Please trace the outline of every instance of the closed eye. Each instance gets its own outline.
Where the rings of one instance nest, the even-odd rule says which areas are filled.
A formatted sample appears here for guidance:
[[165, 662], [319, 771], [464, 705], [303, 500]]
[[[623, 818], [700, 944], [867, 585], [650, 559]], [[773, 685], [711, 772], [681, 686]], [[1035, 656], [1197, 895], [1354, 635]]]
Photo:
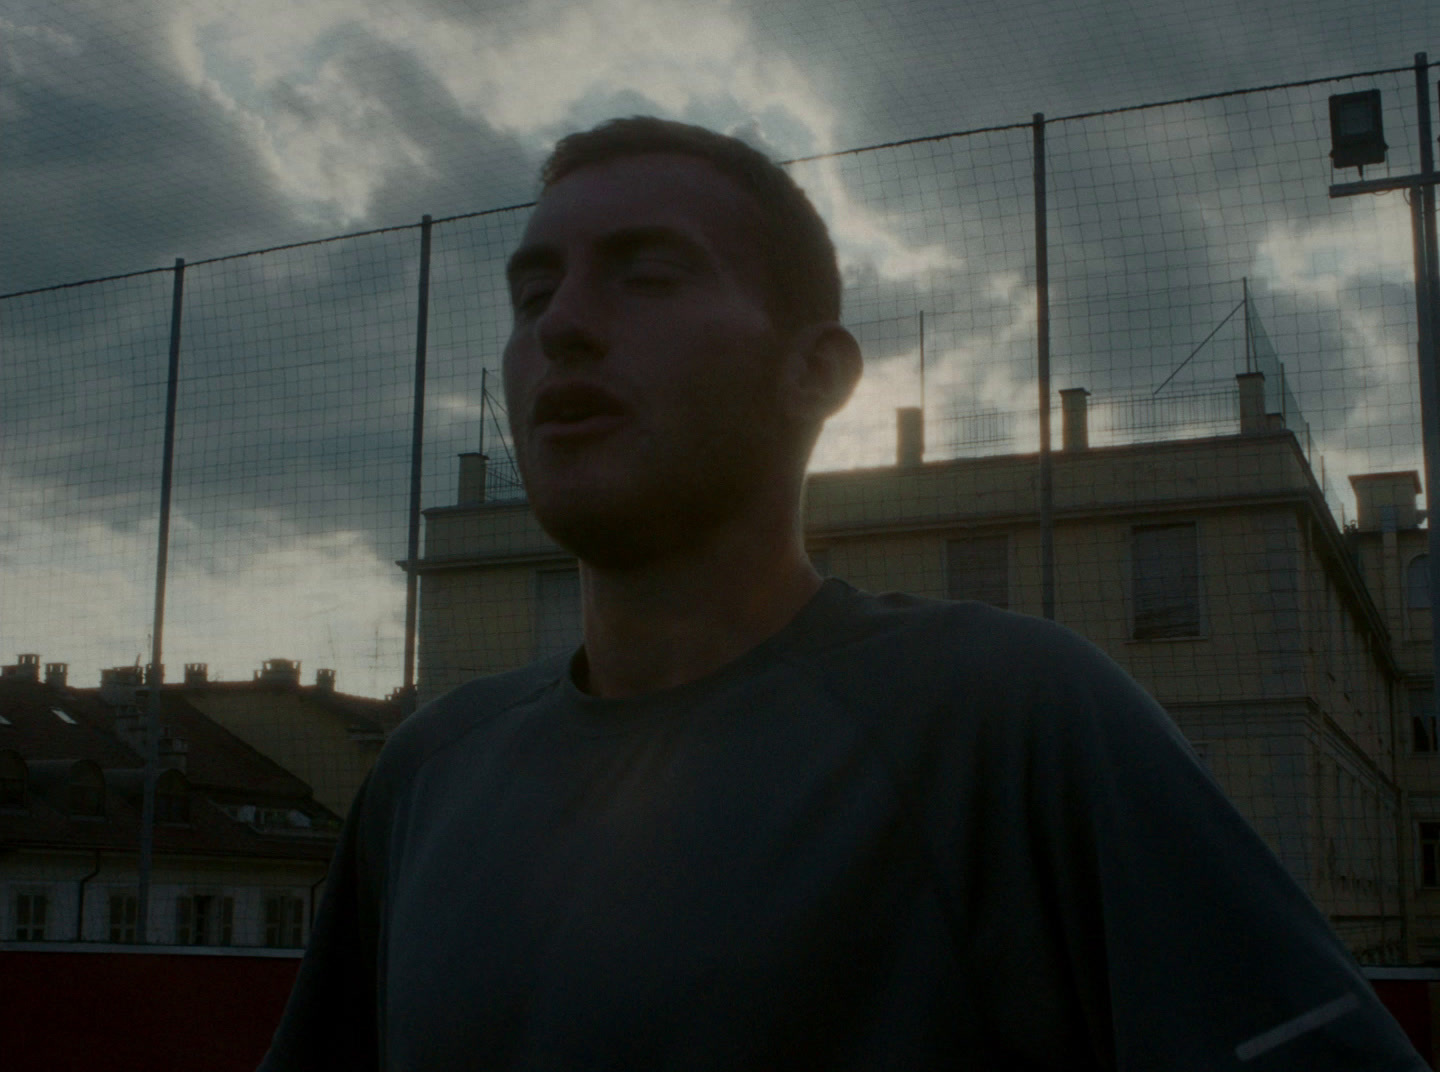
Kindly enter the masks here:
[[556, 289], [554, 282], [549, 280], [533, 280], [524, 282], [514, 288], [512, 292], [512, 307], [516, 313], [534, 316], [543, 310]]

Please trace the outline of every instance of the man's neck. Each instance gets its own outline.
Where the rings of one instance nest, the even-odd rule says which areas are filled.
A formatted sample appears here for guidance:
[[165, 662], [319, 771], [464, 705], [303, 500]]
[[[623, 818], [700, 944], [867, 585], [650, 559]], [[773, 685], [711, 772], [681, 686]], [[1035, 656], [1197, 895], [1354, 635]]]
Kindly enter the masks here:
[[705, 676], [737, 658], [783, 628], [813, 596], [822, 583], [793, 530], [769, 541], [717, 539], [714, 543], [632, 569], [610, 570], [582, 565], [586, 691], [607, 698], [628, 697], [682, 685]]

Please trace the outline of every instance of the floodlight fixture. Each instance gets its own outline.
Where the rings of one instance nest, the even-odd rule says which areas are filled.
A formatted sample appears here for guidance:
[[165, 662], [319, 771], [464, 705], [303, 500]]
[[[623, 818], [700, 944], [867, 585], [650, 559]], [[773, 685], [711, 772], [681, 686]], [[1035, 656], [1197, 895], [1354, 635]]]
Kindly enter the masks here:
[[1335, 168], [1361, 167], [1370, 164], [1384, 163], [1388, 146], [1384, 141], [1380, 90], [1373, 89], [1359, 92], [1330, 96], [1329, 103], [1332, 148], [1330, 154]]

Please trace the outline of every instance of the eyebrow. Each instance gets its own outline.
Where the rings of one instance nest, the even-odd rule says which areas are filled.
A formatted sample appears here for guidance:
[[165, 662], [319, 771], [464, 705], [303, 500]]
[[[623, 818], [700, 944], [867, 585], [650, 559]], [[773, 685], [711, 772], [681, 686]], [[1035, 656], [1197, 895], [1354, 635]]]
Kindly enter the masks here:
[[[667, 249], [679, 253], [687, 260], [698, 263], [708, 262], [712, 256], [707, 247], [679, 230], [663, 225], [626, 227], [603, 235], [595, 243], [602, 258], [618, 260], [644, 249], [655, 248]], [[507, 261], [506, 278], [512, 288], [518, 277], [531, 270], [551, 270], [559, 267], [564, 261], [558, 246], [543, 244], [521, 246]]]

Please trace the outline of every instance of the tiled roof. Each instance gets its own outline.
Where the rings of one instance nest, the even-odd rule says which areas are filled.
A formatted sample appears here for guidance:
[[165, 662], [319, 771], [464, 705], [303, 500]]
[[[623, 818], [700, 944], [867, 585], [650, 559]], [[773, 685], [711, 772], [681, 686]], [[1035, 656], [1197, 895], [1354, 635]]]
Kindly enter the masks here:
[[239, 791], [251, 796], [291, 798], [301, 800], [310, 796], [311, 790], [307, 784], [191, 705], [183, 694], [164, 689], [161, 698], [161, 723], [189, 743], [186, 774], [193, 785], [216, 791]]
[[406, 716], [405, 708], [393, 701], [345, 694], [313, 685], [307, 686], [290, 683], [259, 680], [242, 681], [207, 681], [199, 683], [167, 685], [167, 692], [170, 688], [187, 693], [212, 692], [234, 694], [251, 694], [257, 697], [257, 702], [268, 692], [285, 692], [320, 711], [334, 712], [344, 717], [354, 731], [387, 735], [395, 729]]
[[[69, 759], [91, 758], [103, 768], [143, 766], [143, 759], [115, 736], [113, 715], [95, 696], [68, 689], [58, 689], [32, 680], [0, 678], [0, 742], [0, 750], [12, 749], [28, 760]], [[55, 713], [56, 708], [75, 720], [68, 723]]]
[[307, 690], [312, 702], [343, 711], [353, 719], [358, 726], [374, 729], [388, 735], [406, 718], [406, 711], [394, 701], [369, 698], [334, 692], [324, 693], [317, 690]]
[[[0, 811], [0, 847], [73, 848], [138, 851], [140, 827], [142, 757], [120, 736], [115, 709], [100, 699], [97, 690], [70, 689], [23, 679], [0, 678], [0, 751], [16, 751], [31, 769], [31, 788], [23, 811]], [[190, 822], [182, 825], [156, 823], [154, 843], [156, 854], [198, 854], [293, 859], [326, 859], [331, 855], [340, 820], [314, 799], [307, 784], [199, 712], [182, 695], [166, 690], [162, 695], [162, 724], [188, 743], [185, 775], [191, 786]], [[63, 808], [63, 795], [41, 791], [41, 783], [64, 767], [64, 761], [91, 761], [106, 774], [105, 813], [103, 817], [70, 816]], [[235, 808], [255, 804], [255, 815], [284, 816], [294, 811], [309, 821], [309, 828], [282, 822], [265, 825], [237, 818]]]

